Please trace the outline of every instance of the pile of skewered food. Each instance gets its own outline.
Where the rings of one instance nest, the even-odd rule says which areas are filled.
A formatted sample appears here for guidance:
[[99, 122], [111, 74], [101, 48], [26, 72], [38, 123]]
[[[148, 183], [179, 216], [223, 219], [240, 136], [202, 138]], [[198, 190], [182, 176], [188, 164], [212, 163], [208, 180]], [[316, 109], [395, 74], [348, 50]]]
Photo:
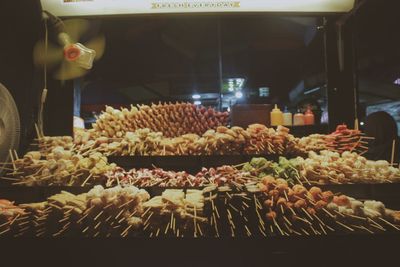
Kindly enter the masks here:
[[200, 135], [210, 129], [214, 129], [219, 126], [227, 125], [229, 117], [229, 113], [225, 112], [219, 112], [214, 109], [196, 105], [189, 103], [159, 103], [158, 105], [154, 104], [150, 106], [146, 105], [138, 105], [138, 109], [132, 105], [130, 110], [125, 108], [117, 109], [107, 106], [105, 112], [102, 113], [93, 125], [94, 130], [93, 134], [112, 138], [120, 138], [124, 136], [126, 132], [132, 132], [138, 129], [148, 128], [155, 132], [162, 132], [167, 137], [175, 137], [190, 133], [194, 133]]
[[377, 161], [371, 161], [353, 152], [344, 152], [341, 154], [327, 150], [323, 150], [318, 154], [314, 152], [309, 152], [308, 158], [296, 157], [298, 158], [288, 159], [284, 157], [279, 157], [279, 162], [270, 161], [264, 158], [254, 158], [249, 162], [243, 164], [241, 171], [250, 173], [250, 175], [261, 178], [267, 175], [284, 178], [290, 185], [299, 184], [341, 184], [364, 183], [385, 183], [400, 182], [400, 169], [392, 166], [386, 161], [381, 160]]
[[259, 124], [254, 124], [249, 126], [246, 130], [240, 127], [236, 127], [228, 128], [224, 126], [220, 126], [213, 130], [208, 130], [200, 136], [196, 134], [187, 134], [177, 137], [170, 138], [165, 136], [160, 132], [154, 132], [147, 128], [137, 130], [134, 132], [127, 132], [123, 138], [117, 139], [112, 139], [105, 137], [100, 137], [94, 140], [90, 139], [84, 131], [76, 136], [76, 149], [84, 153], [87, 151], [94, 150], [104, 153], [106, 155], [163, 155], [227, 155], [250, 154], [284, 154], [287, 144], [294, 139], [287, 128], [280, 126], [276, 130]]
[[140, 216], [143, 212], [143, 203], [150, 198], [149, 194], [144, 190], [131, 186], [123, 187], [116, 187], [105, 189], [101, 186], [96, 186], [87, 193], [77, 195], [64, 191], [58, 194], [49, 197], [46, 201], [38, 203], [22, 204], [20, 206], [30, 213], [29, 223], [23, 229], [19, 229], [17, 232], [10, 226], [16, 236], [24, 235], [39, 236], [64, 236], [79, 235], [91, 237], [104, 236], [126, 236], [143, 226], [143, 221]]
[[308, 151], [313, 151], [317, 152], [328, 149], [329, 136], [328, 135], [320, 134], [311, 134], [311, 135], [300, 138], [296, 138], [291, 142], [288, 145], [287, 151], [288, 153], [286, 154], [301, 156], [307, 155]]
[[368, 142], [367, 140], [372, 138], [366, 136], [358, 130], [348, 129], [346, 125], [338, 125], [335, 132], [327, 135], [321, 134], [313, 134], [300, 138], [296, 138], [292, 140], [288, 145], [287, 150], [287, 154], [294, 155], [302, 156], [306, 156], [308, 152], [312, 151], [317, 152], [324, 150], [328, 150], [340, 153], [347, 151], [356, 152], [362, 155], [363, 154], [368, 151]]
[[202, 168], [202, 170], [195, 175], [188, 174], [187, 172], [182, 171], [178, 172], [172, 171], [166, 171], [160, 168], [148, 169], [134, 169], [127, 171], [118, 167], [114, 170], [107, 173], [106, 172], [107, 180], [106, 186], [111, 186], [117, 184], [121, 184], [123, 185], [128, 184], [140, 187], [177, 187], [181, 188], [188, 187], [203, 187], [212, 184], [218, 186], [222, 186], [243, 187], [244, 184], [251, 182], [258, 181], [257, 177], [250, 175], [250, 173], [239, 170], [232, 166], [225, 165], [215, 168]]
[[400, 169], [394, 167], [389, 164], [389, 162], [382, 160], [376, 161], [368, 160], [354, 152], [344, 152], [341, 154], [329, 151], [321, 151], [320, 154], [311, 151], [306, 159], [299, 157], [294, 160], [299, 168], [300, 176], [310, 182], [322, 184], [339, 183], [383, 183], [400, 182]]
[[202, 168], [202, 170], [196, 174], [197, 178], [205, 179], [211, 184], [218, 186], [225, 186], [241, 188], [247, 183], [256, 181], [257, 177], [252, 176], [248, 173], [242, 171], [238, 169], [233, 166], [226, 165], [215, 168]]
[[[204, 214], [205, 200], [202, 190], [189, 189], [185, 192], [181, 190], [167, 189], [160, 196], [156, 196], [150, 199], [150, 195], [144, 190], [131, 186], [122, 187], [118, 186], [106, 189], [101, 186], [96, 186], [87, 193], [77, 195], [64, 191], [50, 197], [45, 202], [22, 204], [18, 207], [12, 207], [19, 212], [7, 213], [7, 223], [0, 225], [5, 228], [0, 235], [9, 234], [16, 236], [56, 237], [61, 236], [109, 237], [116, 236], [123, 237], [141, 235], [153, 237], [169, 235], [180, 237], [190, 236], [195, 237], [204, 236], [206, 232], [207, 219]], [[23, 222], [17, 218], [22, 214], [27, 218]]]
[[293, 140], [295, 138], [289, 134], [289, 129], [283, 126], [278, 126], [276, 131], [272, 128], [267, 128], [266, 126], [259, 124], [254, 124], [249, 126], [247, 130], [250, 135], [250, 139], [249, 143], [245, 146], [244, 151], [247, 154], [281, 154], [285, 153], [287, 143]]
[[133, 169], [129, 171], [125, 171], [124, 169], [118, 167], [113, 170], [106, 173], [107, 181], [106, 185], [109, 186], [115, 184], [127, 184], [136, 186], [141, 187], [151, 187], [155, 186], [160, 187], [196, 187], [203, 186], [208, 184], [208, 180], [203, 177], [199, 177], [191, 175], [183, 171], [178, 172], [172, 171], [166, 171], [160, 168], [148, 169], [138, 169], [140, 170]]
[[10, 221], [18, 216], [24, 215], [25, 213], [25, 211], [21, 208], [15, 205], [15, 203], [5, 199], [0, 199], [0, 225], [2, 225], [5, 223], [10, 222]]
[[182, 237], [194, 236], [192, 237], [204, 236], [207, 220], [204, 213], [205, 199], [203, 195], [203, 190], [187, 189], [185, 193], [182, 189], [166, 189], [161, 196], [155, 196], [143, 204], [147, 216], [143, 216], [146, 224], [143, 229], [148, 232], [150, 237], [157, 237], [161, 234]]
[[259, 199], [255, 199], [256, 212], [258, 215], [260, 225], [259, 230], [264, 235], [269, 235], [273, 234], [282, 235], [316, 235], [327, 234], [331, 232], [342, 231], [350, 233], [354, 232], [373, 233], [386, 231], [385, 227], [389, 227], [394, 230], [399, 231], [400, 213], [386, 208], [382, 202], [374, 201], [367, 201], [363, 202], [344, 195], [337, 196], [330, 191], [323, 191], [317, 187], [313, 187], [308, 190], [304, 187], [300, 185], [290, 187], [284, 179], [276, 179], [269, 176], [265, 176], [258, 185], [249, 187], [248, 190], [259, 195]]
[[74, 154], [71, 150], [66, 150], [62, 147], [53, 147], [51, 152], [45, 155], [38, 151], [32, 151], [23, 156], [23, 158], [17, 159], [11, 163], [6, 179], [14, 181], [14, 184], [32, 186], [39, 185], [79, 185], [103, 183], [105, 178], [104, 174], [117, 166], [113, 163], [109, 164], [107, 158], [101, 154], [97, 152], [85, 155], [81, 154]]
[[197, 138], [193, 138], [189, 140], [188, 147], [189, 148], [188, 152], [193, 155], [213, 155], [217, 154], [222, 155], [226, 154], [231, 155], [238, 154], [242, 152], [248, 141], [250, 137], [249, 132], [239, 127], [226, 128], [228, 127], [221, 126], [214, 130], [208, 130], [201, 136]]
[[338, 125], [335, 132], [331, 133], [329, 137], [332, 141], [327, 145], [330, 150], [342, 153], [346, 151], [355, 152], [362, 154], [368, 151], [368, 147], [366, 145], [369, 143], [365, 140], [371, 137], [366, 137], [361, 131], [353, 129], [349, 129], [345, 124], [341, 125]]
[[279, 125], [276, 130], [259, 124], [254, 124], [245, 129], [238, 127], [228, 128], [224, 126], [220, 126], [207, 130], [203, 134], [189, 133], [174, 137], [168, 137], [162, 132], [156, 132], [148, 128], [125, 132], [117, 138], [97, 135], [95, 129], [87, 130], [79, 130], [75, 132], [74, 144], [69, 136], [57, 137], [45, 137], [39, 138], [40, 151], [44, 154], [49, 153], [55, 145], [59, 145], [66, 150], [72, 150], [78, 153], [91, 153], [96, 150], [107, 156], [150, 155], [157, 156], [180, 155], [233, 155], [246, 154], [251, 155], [274, 154], [306, 157], [309, 151], [318, 152], [324, 150], [329, 150], [341, 153], [345, 150], [363, 153], [367, 150], [365, 138], [359, 131], [349, 129], [341, 124], [334, 133], [328, 135], [316, 134], [301, 138], [296, 138], [289, 133], [289, 129]]
[[167, 189], [160, 195], [151, 197], [146, 191], [132, 186], [121, 186], [105, 189], [101, 186], [96, 186], [87, 193], [76, 195], [64, 191], [50, 197], [44, 202], [16, 205], [8, 201], [0, 201], [3, 208], [0, 217], [5, 223], [0, 224], [0, 235], [25, 236], [85, 236], [90, 237], [105, 236], [143, 236], [158, 237], [163, 236], [192, 237], [213, 236], [217, 237], [230, 236], [262, 236], [287, 235], [323, 235], [339, 233], [361, 233], [370, 234], [388, 231], [400, 231], [400, 212], [389, 209], [381, 202], [372, 200], [360, 201], [345, 195], [337, 194], [314, 187], [307, 189], [301, 185], [289, 186], [284, 179], [265, 176], [256, 183], [249, 183], [241, 190], [217, 186], [209, 186], [201, 190], [195, 189]]
[[23, 230], [29, 222], [26, 222], [29, 220], [28, 213], [22, 208], [18, 206], [13, 202], [5, 199], [0, 199], [0, 236], [7, 234], [14, 234], [18, 231]]
[[249, 173], [253, 177], [263, 178], [263, 177], [267, 176], [282, 177], [286, 180], [289, 185], [293, 185], [297, 183], [303, 184], [302, 183], [298, 169], [298, 168], [293, 159], [289, 160], [284, 157], [279, 157], [279, 162], [270, 161], [264, 158], [259, 157], [255, 157], [248, 162], [241, 165], [243, 165], [241, 169], [244, 174]]
[[40, 151], [44, 154], [51, 153], [52, 149], [56, 147], [61, 147], [65, 150], [73, 150], [74, 146], [74, 142], [73, 137], [69, 136], [41, 136], [37, 138], [38, 142], [38, 146]]

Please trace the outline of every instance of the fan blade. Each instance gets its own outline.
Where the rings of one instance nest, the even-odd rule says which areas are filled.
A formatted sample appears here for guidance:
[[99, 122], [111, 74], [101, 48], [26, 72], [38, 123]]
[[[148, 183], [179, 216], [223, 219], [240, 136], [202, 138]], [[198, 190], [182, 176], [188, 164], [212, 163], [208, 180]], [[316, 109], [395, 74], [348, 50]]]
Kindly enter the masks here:
[[95, 59], [98, 60], [101, 58], [104, 53], [105, 49], [106, 42], [105, 41], [105, 37], [103, 34], [92, 39], [84, 44], [87, 47], [96, 51], [96, 55]]
[[63, 54], [63, 49], [61, 48], [48, 43], [47, 51], [46, 53], [45, 41], [39, 41], [35, 46], [33, 52], [33, 56], [35, 65], [44, 65], [45, 63], [50, 67], [55, 65], [59, 63], [63, 60], [64, 55]]
[[87, 20], [81, 19], [69, 19], [71, 20], [67, 20], [63, 21], [65, 28], [66, 33], [68, 34], [70, 38], [72, 43], [77, 43], [82, 35], [89, 29], [89, 23]]
[[12, 96], [8, 90], [0, 82], [0, 163], [0, 177], [3, 173], [4, 169], [3, 162], [8, 162], [9, 158], [9, 150], [19, 149], [18, 148], [20, 140], [20, 118], [17, 106]]
[[85, 75], [87, 71], [84, 69], [80, 67], [75, 63], [72, 63], [67, 61], [63, 61], [59, 69], [55, 72], [54, 77], [55, 79], [62, 80], [68, 80], [83, 76], [84, 75]]

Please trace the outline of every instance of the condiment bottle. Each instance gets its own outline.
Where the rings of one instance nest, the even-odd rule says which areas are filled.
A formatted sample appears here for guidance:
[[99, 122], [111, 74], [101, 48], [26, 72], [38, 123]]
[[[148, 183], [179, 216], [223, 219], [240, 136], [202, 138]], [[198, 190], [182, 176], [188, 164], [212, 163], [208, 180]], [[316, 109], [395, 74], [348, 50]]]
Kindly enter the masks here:
[[286, 106], [283, 114], [283, 125], [286, 126], [292, 126], [293, 122], [293, 120], [292, 113], [288, 111], [287, 107]]
[[276, 104], [275, 103], [275, 107], [270, 114], [271, 120], [271, 126], [275, 126], [282, 125], [283, 123], [283, 115], [282, 111], [278, 108]]
[[299, 126], [304, 125], [304, 114], [302, 114], [299, 110], [294, 116], [293, 123], [295, 126]]
[[307, 125], [314, 125], [315, 122], [314, 115], [310, 107], [308, 107], [305, 113], [304, 120], [304, 124]]

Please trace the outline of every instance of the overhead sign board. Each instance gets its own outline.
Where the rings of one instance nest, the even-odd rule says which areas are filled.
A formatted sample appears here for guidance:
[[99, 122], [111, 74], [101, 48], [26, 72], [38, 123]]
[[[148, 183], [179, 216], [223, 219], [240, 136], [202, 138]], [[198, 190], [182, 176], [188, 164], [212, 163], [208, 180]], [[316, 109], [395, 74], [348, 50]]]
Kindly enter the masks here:
[[349, 12], [354, 6], [355, 0], [41, 0], [43, 9], [62, 17], [85, 16], [119, 15], [136, 14], [184, 13], [213, 13], [236, 12], [274, 12], [297, 13], [340, 13]]

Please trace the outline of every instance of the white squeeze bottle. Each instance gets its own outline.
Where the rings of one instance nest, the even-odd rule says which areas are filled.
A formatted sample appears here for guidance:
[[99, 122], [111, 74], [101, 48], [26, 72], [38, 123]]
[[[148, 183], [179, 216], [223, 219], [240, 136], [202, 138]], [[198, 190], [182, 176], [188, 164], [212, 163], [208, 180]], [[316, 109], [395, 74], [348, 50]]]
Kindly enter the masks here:
[[290, 112], [289, 111], [287, 107], [285, 107], [283, 115], [283, 125], [286, 126], [292, 126], [293, 122], [292, 121], [292, 113]]
[[301, 126], [305, 124], [304, 121], [304, 114], [299, 111], [294, 115], [294, 120], [293, 124], [296, 126]]

